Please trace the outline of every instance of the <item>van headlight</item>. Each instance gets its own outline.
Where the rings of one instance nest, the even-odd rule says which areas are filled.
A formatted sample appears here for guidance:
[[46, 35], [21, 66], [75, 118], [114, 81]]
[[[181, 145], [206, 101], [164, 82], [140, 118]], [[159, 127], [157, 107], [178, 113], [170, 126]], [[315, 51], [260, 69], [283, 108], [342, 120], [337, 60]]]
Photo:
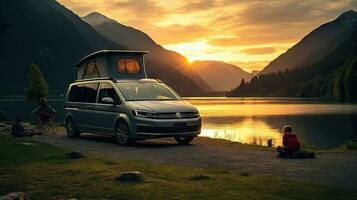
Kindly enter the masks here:
[[199, 111], [196, 109], [194, 112], [194, 116], [197, 117], [201, 116], [200, 115]]
[[138, 117], [151, 118], [158, 118], [158, 114], [154, 112], [150, 111], [138, 110], [132, 110], [133, 115]]

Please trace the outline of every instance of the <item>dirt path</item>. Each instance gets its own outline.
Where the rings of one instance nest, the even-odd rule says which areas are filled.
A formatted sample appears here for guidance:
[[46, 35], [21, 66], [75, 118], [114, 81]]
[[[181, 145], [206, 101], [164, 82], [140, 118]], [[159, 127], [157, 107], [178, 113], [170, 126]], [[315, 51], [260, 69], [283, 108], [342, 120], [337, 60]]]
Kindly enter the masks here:
[[34, 138], [37, 140], [53, 144], [62, 147], [66, 147], [83, 152], [88, 152], [113, 157], [131, 159], [146, 160], [152, 162], [207, 168], [211, 168], [234, 171], [239, 173], [262, 174], [270, 174], [285, 177], [296, 178], [328, 185], [336, 186], [351, 190], [357, 190], [357, 153], [353, 152], [337, 153], [323, 153], [317, 154], [317, 159], [313, 160], [309, 159], [305, 160], [288, 160], [275, 158], [275, 152], [248, 148], [238, 144], [224, 142], [207, 138], [199, 138], [195, 139], [192, 145], [184, 146], [177, 145], [174, 140], [164, 139], [143, 141], [134, 146], [128, 147], [117, 146], [110, 137], [91, 135], [84, 135], [79, 139], [68, 139], [63, 132], [54, 136], [44, 136]]

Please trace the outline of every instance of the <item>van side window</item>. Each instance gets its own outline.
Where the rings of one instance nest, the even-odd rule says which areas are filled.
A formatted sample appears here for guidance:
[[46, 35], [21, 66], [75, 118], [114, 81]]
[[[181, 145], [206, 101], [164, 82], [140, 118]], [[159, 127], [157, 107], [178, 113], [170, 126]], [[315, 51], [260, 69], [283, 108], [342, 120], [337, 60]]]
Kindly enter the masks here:
[[83, 77], [85, 79], [93, 78], [97, 78], [100, 77], [99, 70], [99, 65], [94, 61], [89, 61], [86, 66], [85, 71]]
[[95, 103], [96, 101], [97, 92], [99, 83], [84, 83], [86, 84], [81, 84], [73, 85], [70, 90], [68, 100], [70, 102], [78, 102], [91, 103]]
[[119, 97], [118, 97], [117, 93], [112, 85], [108, 83], [102, 83], [100, 87], [99, 96], [99, 103], [103, 103], [102, 100], [103, 98], [108, 97], [112, 98], [116, 103], [120, 103]]
[[116, 64], [116, 68], [119, 73], [136, 74], [140, 72], [140, 66], [139, 62], [135, 59], [130, 58], [122, 58], [118, 60]]

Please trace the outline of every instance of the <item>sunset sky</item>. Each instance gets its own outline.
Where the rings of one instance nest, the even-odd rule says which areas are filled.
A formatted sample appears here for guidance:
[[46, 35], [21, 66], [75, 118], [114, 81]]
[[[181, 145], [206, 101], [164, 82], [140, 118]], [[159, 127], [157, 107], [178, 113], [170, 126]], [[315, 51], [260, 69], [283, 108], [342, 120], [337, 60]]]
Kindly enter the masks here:
[[352, 9], [357, 11], [357, 0], [312, 0], [308, 1], [298, 0], [281, 0], [277, 1], [259, 0], [155, 0], [59, 0], [63, 5], [72, 10], [80, 16], [96, 11], [116, 20], [121, 23], [141, 30], [147, 33], [158, 43], [169, 49], [177, 51], [187, 57], [189, 61], [198, 60], [220, 60], [235, 64], [248, 71], [260, 70], [272, 60], [285, 51], [316, 27], [337, 17], [341, 13]]

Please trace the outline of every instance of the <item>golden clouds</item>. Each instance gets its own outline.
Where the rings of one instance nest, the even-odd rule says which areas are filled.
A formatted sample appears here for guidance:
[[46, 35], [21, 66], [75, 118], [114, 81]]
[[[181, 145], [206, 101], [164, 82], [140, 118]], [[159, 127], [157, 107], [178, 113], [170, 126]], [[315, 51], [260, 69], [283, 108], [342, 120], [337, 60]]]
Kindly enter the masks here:
[[275, 48], [271, 47], [261, 47], [259, 48], [251, 48], [243, 49], [242, 52], [249, 55], [265, 54], [271, 54], [275, 52], [276, 50]]
[[274, 0], [270, 1], [260, 0], [191, 0], [184, 1], [176, 0], [72, 0], [60, 0], [58, 1], [79, 15], [82, 16], [94, 11], [99, 12], [124, 24], [142, 30], [152, 37], [156, 42], [166, 47], [180, 52], [190, 60], [199, 59], [213, 59], [239, 64], [243, 67], [250, 70], [261, 69], [270, 61], [282, 53], [316, 27], [333, 19], [346, 10], [357, 9], [357, 0], [351, 0]]

